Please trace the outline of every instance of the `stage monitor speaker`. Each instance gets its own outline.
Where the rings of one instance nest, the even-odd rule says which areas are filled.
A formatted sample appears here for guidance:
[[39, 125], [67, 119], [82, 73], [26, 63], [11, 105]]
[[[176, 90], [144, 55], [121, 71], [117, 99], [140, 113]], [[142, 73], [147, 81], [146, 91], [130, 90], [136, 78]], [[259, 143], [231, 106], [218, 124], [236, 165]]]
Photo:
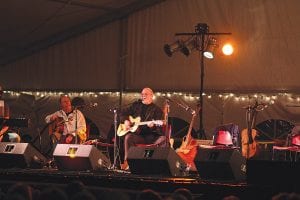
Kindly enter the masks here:
[[185, 171], [186, 165], [184, 161], [180, 158], [172, 148], [168, 147], [156, 147], [152, 148], [142, 147], [131, 147], [129, 150], [127, 159], [129, 166], [131, 174], [151, 175], [155, 175], [178, 176], [185, 176]]
[[110, 162], [106, 155], [105, 156], [102, 152], [92, 145], [67, 144], [57, 144], [54, 151], [53, 156], [58, 169], [63, 170], [79, 171], [92, 170], [97, 170], [106, 169], [110, 166]]
[[246, 160], [237, 149], [225, 148], [199, 148], [194, 161], [198, 172], [200, 176], [200, 178], [208, 180], [231, 181], [241, 181], [246, 179]]
[[261, 160], [248, 160], [247, 163], [247, 183], [254, 184], [275, 185], [283, 185], [288, 186], [292, 189], [291, 185], [299, 185], [300, 175], [299, 171], [300, 167], [300, 162], [283, 161]]
[[17, 143], [5, 142], [1, 142], [0, 145], [0, 167], [3, 168], [39, 168], [43, 167], [46, 163], [47, 161], [46, 157], [42, 155], [39, 151], [30, 144], [28, 143]]

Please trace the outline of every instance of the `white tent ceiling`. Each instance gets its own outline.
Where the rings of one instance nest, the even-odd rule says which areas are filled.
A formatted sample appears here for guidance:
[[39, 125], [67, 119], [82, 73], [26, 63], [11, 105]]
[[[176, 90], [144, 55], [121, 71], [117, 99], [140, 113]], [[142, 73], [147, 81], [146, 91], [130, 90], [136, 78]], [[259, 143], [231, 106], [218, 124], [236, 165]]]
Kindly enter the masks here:
[[75, 35], [78, 35], [91, 29], [124, 17], [133, 12], [162, 1], [162, 0], [81, 0], [28, 0], [24, 1], [14, 0], [3, 0], [0, 6], [0, 35], [0, 64], [8, 63], [37, 51], [48, 46], [67, 39]]

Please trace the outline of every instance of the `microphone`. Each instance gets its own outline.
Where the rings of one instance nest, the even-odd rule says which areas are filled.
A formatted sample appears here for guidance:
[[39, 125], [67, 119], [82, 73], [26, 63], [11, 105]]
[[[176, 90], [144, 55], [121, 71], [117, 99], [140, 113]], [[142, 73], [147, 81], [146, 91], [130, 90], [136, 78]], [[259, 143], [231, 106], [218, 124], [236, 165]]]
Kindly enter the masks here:
[[91, 103], [89, 107], [97, 107], [98, 105], [98, 103]]
[[188, 106], [184, 109], [189, 112], [193, 115], [197, 112]]
[[174, 101], [172, 99], [168, 97], [164, 97], [167, 101], [172, 102]]

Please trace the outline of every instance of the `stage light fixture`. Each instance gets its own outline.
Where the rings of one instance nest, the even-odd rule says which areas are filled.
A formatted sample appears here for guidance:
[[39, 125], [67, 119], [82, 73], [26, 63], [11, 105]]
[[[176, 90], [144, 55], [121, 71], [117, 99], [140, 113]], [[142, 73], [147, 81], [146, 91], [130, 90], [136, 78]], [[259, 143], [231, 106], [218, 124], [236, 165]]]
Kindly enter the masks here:
[[204, 57], [210, 59], [214, 59], [214, 52], [217, 47], [219, 47], [216, 38], [210, 36], [215, 35], [231, 35], [231, 33], [226, 33], [212, 32], [214, 33], [209, 32], [209, 26], [205, 23], [198, 23], [195, 27], [195, 32], [189, 33], [176, 33], [175, 36], [183, 36], [181, 37], [191, 36], [185, 41], [180, 43], [176, 42], [176, 46], [168, 45], [164, 45], [164, 49], [166, 53], [169, 57], [176, 51], [180, 50], [184, 55], [189, 56], [195, 48], [200, 54], [200, 63], [199, 61], [200, 67], [200, 90], [199, 95], [200, 99], [199, 100], [200, 104], [199, 104], [201, 108], [199, 112], [199, 118], [200, 120], [199, 125], [198, 138], [206, 138], [204, 132], [202, 116], [203, 116], [203, 100], [204, 86], [203, 88], [204, 82]]
[[183, 42], [182, 47], [180, 50], [185, 56], [189, 56], [192, 52], [193, 50], [197, 48], [197, 37], [191, 37], [189, 38], [185, 41]]
[[170, 57], [174, 54], [173, 53], [181, 49], [182, 45], [182, 41], [180, 40], [178, 40], [173, 43], [169, 45], [170, 44], [165, 44], [164, 46], [164, 50], [166, 54]]
[[218, 46], [216, 38], [212, 37], [210, 37], [208, 41], [207, 47], [205, 51], [203, 53], [204, 56], [209, 59], [213, 59], [214, 57], [214, 52], [215, 50]]

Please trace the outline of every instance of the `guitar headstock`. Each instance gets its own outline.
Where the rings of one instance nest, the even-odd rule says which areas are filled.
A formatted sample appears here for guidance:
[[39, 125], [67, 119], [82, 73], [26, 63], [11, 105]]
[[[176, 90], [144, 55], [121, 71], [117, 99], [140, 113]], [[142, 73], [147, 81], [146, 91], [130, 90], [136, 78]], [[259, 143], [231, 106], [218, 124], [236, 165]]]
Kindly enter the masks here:
[[198, 103], [197, 108], [198, 109], [194, 110], [190, 108], [191, 110], [192, 116], [195, 117], [199, 114], [200, 108], [199, 104]]

